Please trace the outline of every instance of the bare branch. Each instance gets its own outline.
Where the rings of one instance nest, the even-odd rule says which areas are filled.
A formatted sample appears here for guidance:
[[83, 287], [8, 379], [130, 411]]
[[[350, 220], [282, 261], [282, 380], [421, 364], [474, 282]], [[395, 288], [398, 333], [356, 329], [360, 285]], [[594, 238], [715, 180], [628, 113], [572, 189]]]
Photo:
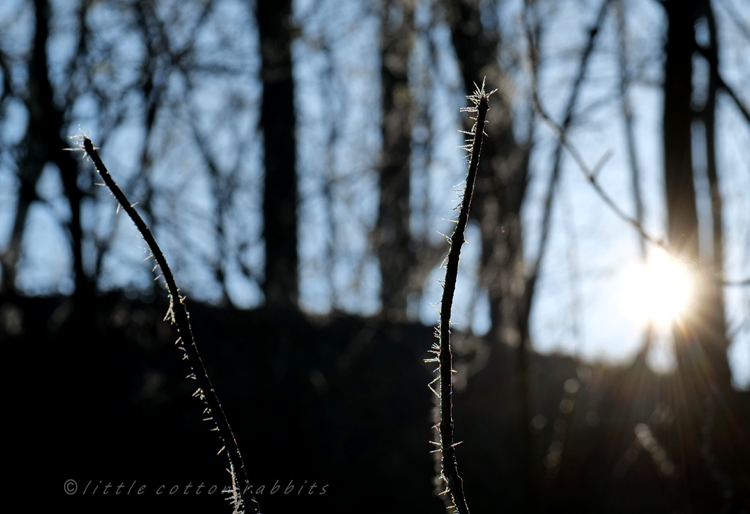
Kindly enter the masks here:
[[[540, 239], [535, 262], [529, 275], [526, 280], [523, 315], [528, 319], [542, 261], [546, 252], [555, 190], [561, 173], [561, 159], [563, 146], [567, 144], [566, 133], [573, 120], [573, 114], [587, 70], [590, 57], [593, 51], [597, 35], [604, 21], [610, 0], [603, 0], [596, 20], [589, 31], [589, 37], [582, 53], [578, 71], [566, 108], [564, 119], [561, 126], [557, 127], [558, 141], [555, 151], [553, 168], [549, 180], [545, 197]], [[543, 111], [538, 95], [538, 77], [537, 73], [538, 53], [531, 28], [527, 22], [526, 30], [529, 49], [532, 61], [532, 92], [533, 102], [539, 112]], [[551, 119], [545, 113], [544, 117], [547, 122]], [[521, 336], [526, 338], [527, 334]]]
[[[237, 443], [230, 425], [204, 366], [193, 336], [186, 304], [180, 293], [170, 268], [151, 231], [112, 178], [99, 156], [91, 141], [86, 136], [80, 136], [82, 147], [95, 164], [97, 170], [120, 205], [130, 217], [147, 243], [164, 277], [170, 297], [170, 306], [168, 315], [177, 326], [180, 336], [176, 344], [186, 355], [193, 371], [190, 377], [198, 381], [199, 387], [195, 395], [204, 401], [207, 407], [208, 419], [214, 421], [227, 454], [233, 484], [232, 499], [236, 514], [245, 512], [245, 508], [254, 513], [260, 513], [259, 506], [255, 499]], [[180, 308], [174, 308], [175, 299], [180, 304]]]
[[462, 480], [458, 474], [453, 430], [452, 403], [452, 360], [450, 336], [451, 312], [458, 271], [461, 248], [465, 240], [464, 235], [468, 221], [481, 150], [487, 111], [489, 110], [488, 99], [493, 92], [486, 95], [483, 82], [469, 98], [475, 106], [461, 109], [462, 111], [476, 113], [476, 122], [471, 133], [473, 140], [471, 144], [464, 147], [469, 151], [470, 163], [460, 212], [456, 227], [449, 239], [451, 246], [448, 254], [439, 326], [439, 346], [430, 352], [438, 356], [427, 361], [439, 361], [440, 380], [439, 395], [441, 420], [438, 426], [442, 456], [442, 477], [453, 500], [453, 507], [461, 514], [468, 514], [468, 507], [464, 495]]
[[732, 87], [725, 82], [719, 70], [718, 66], [715, 62], [715, 58], [711, 54], [708, 49], [699, 46], [698, 49], [699, 53], [715, 68], [712, 72], [717, 83], [718, 88], [722, 90], [731, 98], [749, 125], [750, 123], [750, 109], [742, 103], [741, 99], [737, 95]]

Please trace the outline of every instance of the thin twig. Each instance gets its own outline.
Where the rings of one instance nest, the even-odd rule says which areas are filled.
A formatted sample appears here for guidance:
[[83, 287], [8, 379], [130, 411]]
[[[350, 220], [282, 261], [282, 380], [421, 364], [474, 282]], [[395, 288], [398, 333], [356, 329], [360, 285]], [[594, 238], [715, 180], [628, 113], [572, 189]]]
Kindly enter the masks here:
[[490, 95], [496, 91], [485, 94], [484, 81], [481, 88], [477, 87], [473, 95], [467, 97], [475, 106], [461, 109], [465, 112], [477, 113], [475, 126], [469, 134], [473, 137], [472, 143], [463, 147], [469, 152], [470, 163], [460, 211], [455, 230], [449, 239], [451, 246], [448, 254], [439, 326], [439, 344], [433, 345], [431, 352], [438, 357], [427, 359], [427, 362], [439, 362], [439, 394], [441, 419], [438, 425], [440, 441], [437, 445], [442, 453], [442, 477], [446, 484], [445, 492], [451, 495], [453, 506], [459, 514], [468, 514], [468, 508], [464, 494], [462, 480], [458, 474], [454, 438], [454, 426], [452, 414], [452, 357], [450, 339], [451, 312], [458, 271], [461, 247], [465, 241], [465, 230], [468, 222], [470, 209], [481, 149], [487, 112], [489, 108], [488, 101]]
[[[577, 73], [566, 107], [564, 119], [558, 130], [558, 143], [555, 149], [554, 161], [546, 191], [540, 237], [535, 261], [532, 266], [529, 274], [526, 278], [524, 293], [524, 310], [523, 315], [528, 320], [531, 312], [531, 308], [542, 263], [546, 253], [555, 193], [562, 171], [562, 149], [567, 143], [567, 133], [573, 121], [573, 115], [586, 75], [591, 56], [594, 50], [597, 37], [605, 19], [609, 5], [610, 0], [603, 0], [595, 21], [589, 31], [589, 37], [582, 53]], [[541, 111], [541, 103], [538, 96], [538, 62], [534, 60], [531, 67], [532, 73], [532, 95], [535, 106]], [[527, 24], [526, 28], [529, 47], [538, 60], [538, 52], [535, 47], [531, 28]], [[528, 338], [528, 333], [524, 333], [522, 345]], [[528, 328], [528, 321], [524, 324]]]
[[[577, 164], [591, 185], [601, 198], [619, 218], [631, 225], [648, 242], [664, 249], [669, 253], [673, 254], [669, 245], [663, 238], [657, 238], [651, 235], [639, 221], [629, 216], [621, 209], [610, 195], [606, 193], [596, 178], [599, 171], [611, 154], [611, 150], [607, 152], [593, 168], [588, 165], [576, 148], [566, 138], [563, 131], [548, 114], [543, 108], [534, 93], [534, 106], [536, 111], [552, 130]], [[722, 286], [750, 286], [750, 277], [738, 280], [727, 280], [717, 276], [715, 280]]]
[[[207, 407], [205, 415], [216, 423], [212, 431], [218, 431], [226, 451], [232, 477], [232, 501], [236, 513], [244, 513], [246, 508], [251, 513], [260, 513], [259, 505], [255, 499], [235, 437], [204, 366], [193, 337], [186, 305], [184, 298], [179, 295], [179, 290], [169, 266], [149, 228], [115, 182], [104, 165], [91, 141], [86, 136], [78, 136], [77, 139], [82, 139], [82, 147], [94, 163], [98, 172], [120, 205], [130, 217], [147, 243], [153, 256], [161, 269], [169, 294], [170, 304], [168, 315], [176, 326], [180, 335], [176, 343], [180, 349], [184, 351], [193, 372], [191, 377], [198, 381], [199, 387], [194, 395], [203, 400]], [[175, 309], [175, 299], [178, 299], [179, 307]]]
[[[628, 94], [630, 83], [628, 68], [628, 40], [626, 30], [626, 18], [624, 9], [623, 0], [618, 0], [616, 7], [618, 33], [619, 81], [620, 106], [623, 119], [624, 129], [631, 174], [631, 188], [635, 206], [635, 219], [642, 225], [644, 217], [644, 209], [640, 181], [641, 174], [640, 170], [633, 119], [632, 108]], [[646, 241], [643, 237], [639, 237], [639, 245], [641, 258], [644, 262], [647, 256]]]

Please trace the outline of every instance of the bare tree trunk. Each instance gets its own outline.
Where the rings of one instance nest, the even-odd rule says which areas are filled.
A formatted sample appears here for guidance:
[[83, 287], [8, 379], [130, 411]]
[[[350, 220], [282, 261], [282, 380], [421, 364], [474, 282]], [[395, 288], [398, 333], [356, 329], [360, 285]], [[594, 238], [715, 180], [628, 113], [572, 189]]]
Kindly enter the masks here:
[[[712, 244], [713, 258], [711, 266], [712, 276], [719, 278], [724, 276], [723, 225], [723, 212], [717, 167], [716, 156], [716, 100], [719, 87], [719, 63], [718, 38], [716, 25], [711, 4], [707, 1], [705, 5], [704, 15], [709, 29], [709, 45], [708, 50], [710, 71], [707, 98], [702, 110], [702, 118], [705, 134], [706, 172], [710, 189], [712, 228]], [[726, 339], [726, 326], [723, 290], [715, 281], [711, 281], [712, 295], [716, 303], [715, 308], [718, 317], [717, 326], [721, 332], [721, 337]]]
[[297, 201], [296, 150], [296, 121], [291, 49], [292, 35], [291, 0], [256, 1], [256, 17], [259, 31], [262, 62], [261, 71], [263, 90], [260, 122], [264, 138], [264, 155], [265, 175], [263, 205], [265, 252], [265, 274], [263, 289], [267, 305], [286, 308], [296, 308], [298, 299]]
[[707, 336], [710, 344], [709, 357], [717, 375], [715, 381], [719, 386], [720, 396], [714, 395], [708, 411], [711, 416], [709, 456], [717, 461], [711, 470], [721, 487], [727, 511], [739, 510], [740, 505], [750, 506], [750, 455], [746, 452], [737, 453], [736, 448], [750, 448], [748, 412], [739, 400], [739, 396], [732, 386], [731, 370], [728, 364], [727, 353], [730, 343], [727, 332], [724, 295], [720, 281], [724, 276], [724, 247], [723, 210], [716, 156], [716, 98], [722, 83], [719, 73], [719, 54], [718, 33], [711, 2], [707, 0], [702, 3], [700, 14], [706, 21], [709, 37], [708, 46], [703, 52], [708, 61], [710, 71], [706, 101], [701, 110], [701, 120], [704, 127], [706, 172], [711, 203], [712, 249], [711, 262], [706, 267], [704, 284], [705, 290], [701, 303], [703, 317], [695, 321], [711, 332]]
[[[691, 107], [692, 85], [692, 46], [694, 38], [694, 18], [697, 2], [693, 0], [687, 3], [669, 2], [663, 4], [667, 11], [668, 27], [665, 51], [664, 80], [663, 141], [668, 241], [678, 256], [695, 261], [698, 256], [698, 227], [693, 179], [691, 133], [692, 111]], [[690, 372], [691, 365], [690, 352], [686, 346], [692, 342], [675, 329], [675, 353], [679, 368], [675, 406], [683, 429], [678, 432], [681, 452], [679, 456], [683, 474], [682, 489], [688, 498], [687, 505], [693, 505], [695, 498], [707, 496], [704, 490], [690, 497], [695, 485], [708, 483], [702, 478], [698, 448], [700, 443], [699, 428], [703, 416], [697, 413], [700, 409], [700, 405], [688, 405], [687, 398], [701, 398], [696, 389], [695, 378]]]
[[[728, 344], [721, 288], [713, 269], [722, 258], [721, 221], [715, 158], [713, 150], [716, 71], [715, 58], [711, 83], [703, 118], [706, 125], [708, 174], [712, 188], [713, 240], [713, 266], [702, 267], [704, 272], [699, 274], [694, 307], [675, 328], [675, 352], [678, 364], [678, 378], [675, 400], [680, 422], [680, 441], [684, 481], [683, 486], [690, 507], [699, 512], [725, 502], [724, 508], [731, 509], [730, 502], [748, 493], [736, 487], [745, 480], [736, 473], [743, 473], [736, 449], [743, 437], [727, 414], [732, 412], [736, 406], [727, 354]], [[700, 0], [681, 2], [671, 0], [663, 3], [667, 13], [668, 21], [664, 75], [664, 105], [663, 120], [664, 164], [667, 207], [667, 230], [670, 245], [677, 256], [694, 266], [699, 262], [699, 229], [693, 173], [691, 126], [694, 116], [692, 101], [693, 57], [696, 46], [694, 28], [701, 4]], [[709, 53], [717, 56], [715, 28]], [[713, 498], [714, 505], [698, 503]], [[713, 24], [709, 18], [709, 31]]]
[[671, 0], [664, 3], [668, 16], [668, 32], [663, 86], [664, 90], [663, 133], [665, 182], [668, 220], [668, 239], [671, 246], [679, 255], [688, 259], [698, 259], [698, 224], [692, 162], [691, 127], [693, 112], [691, 107], [692, 87], [692, 63], [694, 32], [694, 19], [697, 1], [677, 2]]
[[374, 240], [378, 255], [381, 275], [381, 298], [383, 314], [389, 319], [400, 320], [405, 319], [411, 282], [411, 271], [415, 261], [415, 251], [410, 245], [410, 167], [413, 118], [412, 100], [408, 80], [409, 62], [414, 36], [414, 16], [415, 2], [411, 0], [385, 0], [381, 10], [381, 79], [382, 145], [379, 182], [380, 194], [378, 217]]

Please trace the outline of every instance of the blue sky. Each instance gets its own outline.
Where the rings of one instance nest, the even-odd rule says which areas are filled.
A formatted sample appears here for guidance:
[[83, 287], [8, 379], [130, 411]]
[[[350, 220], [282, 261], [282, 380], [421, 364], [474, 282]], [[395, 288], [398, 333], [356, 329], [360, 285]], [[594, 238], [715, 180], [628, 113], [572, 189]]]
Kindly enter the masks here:
[[[151, 187], [156, 218], [176, 213], [187, 230], [157, 222], [155, 231], [189, 297], [216, 302], [220, 289], [209, 269], [212, 262], [225, 263], [229, 296], [238, 306], [253, 307], [263, 300], [256, 279], [241, 274], [238, 259], [257, 273], [262, 269], [263, 249], [260, 231], [261, 144], [256, 130], [259, 95], [256, 33], [246, 1], [220, 0], [202, 31], [190, 32], [193, 3], [182, 3], [184, 23], [174, 25], [175, 46], [194, 39], [201, 64], [234, 66], [241, 70], [230, 81], [220, 74], [195, 75], [189, 85], [178, 73], [164, 78], [171, 103], [158, 117], [152, 141], [143, 143], [141, 100], [128, 89], [145, 51], [115, 8], [100, 2], [90, 16], [100, 27], [117, 20], [117, 28], [92, 35], [91, 47], [112, 48], [118, 66], [112, 71], [105, 60], [92, 67], [91, 79], [123, 88], [123, 119], [111, 132], [92, 95], [82, 93], [71, 108], [70, 135], [77, 134], [79, 125], [94, 138], [108, 134], [101, 154], [135, 202]], [[367, 9], [368, 3], [304, 0], [294, 5], [301, 32], [294, 46], [298, 132], [300, 207], [301, 301], [304, 309], [322, 314], [333, 308], [368, 315], [378, 311], [379, 276], [377, 262], [369, 251], [369, 234], [377, 213], [376, 170], [379, 149], [378, 20]], [[639, 263], [638, 235], [603, 203], [572, 159], [566, 156], [556, 200], [550, 243], [532, 315], [532, 344], [542, 352], [565, 351], [593, 359], [620, 363], [638, 350], [647, 320], [635, 315], [626, 293], [631, 270]], [[457, 185], [465, 178], [459, 108], [467, 104], [444, 23], [426, 32], [429, 2], [421, 2], [417, 18], [420, 31], [415, 44], [412, 79], [420, 108], [431, 111], [430, 125], [414, 127], [412, 229], [417, 236], [434, 243], [450, 230]], [[654, 0], [627, 1], [628, 43], [635, 77], [630, 96], [634, 111], [647, 230], [657, 238], [664, 234], [665, 218], [661, 158], [661, 50], [664, 21], [661, 8]], [[603, 187], [629, 215], [634, 213], [623, 128], [615, 93], [618, 76], [614, 13], [610, 15], [599, 39], [569, 138], [590, 165], [611, 154], [598, 177]], [[750, 129], [726, 96], [719, 97], [719, 167], [726, 222], [726, 275], [736, 279], [750, 277], [750, 159]], [[36, 188], [44, 200], [32, 208], [18, 285], [29, 294], [69, 293], [71, 260], [61, 221], [69, 217], [57, 170], [49, 166]], [[545, 4], [551, 26], [543, 40], [539, 95], [547, 111], [559, 121], [586, 34], [600, 2], [563, 1]], [[118, 215], [107, 191], [99, 190], [83, 209], [88, 231], [103, 239], [113, 234], [100, 287], [149, 290], [153, 278], [132, 223]], [[750, 25], [739, 0], [716, 2], [723, 76], [749, 106], [750, 98], [739, 86], [750, 81], [750, 57], [741, 27]], [[481, 248], [476, 228], [470, 225], [461, 265], [454, 317], [459, 326], [482, 335], [489, 327], [486, 293], [477, 287], [475, 271]], [[543, 197], [555, 136], [545, 125], [536, 128], [531, 183], [523, 213], [525, 246], [529, 260], [534, 258]], [[729, 354], [738, 384], [750, 385], [750, 287], [725, 289], [729, 330], [734, 342]], [[507, 1], [499, 13], [507, 43], [501, 53], [503, 62], [518, 62], [513, 72], [520, 131], [528, 112], [528, 74], [519, 15], [522, 1]], [[193, 140], [196, 132], [211, 139], [210, 149], [227, 179], [235, 182], [225, 245], [220, 246], [210, 220], [217, 203]], [[55, 14], [51, 70], [60, 85], [67, 79], [62, 70], [74, 46], [75, 17], [67, 1], [54, 1]], [[0, 22], [15, 21], [1, 42], [3, 50], [21, 59], [31, 26], [29, 4], [18, 1], [0, 5]], [[0, 250], [8, 239], [17, 185], [5, 149], [0, 162]], [[424, 294], [409, 306], [414, 319], [434, 325], [443, 271], [435, 269], [426, 282]], [[1, 129], [6, 140], [17, 141], [25, 124], [24, 108], [16, 102], [7, 110]], [[668, 333], [660, 333], [652, 360], [656, 366], [669, 367]], [[138, 173], [143, 146], [153, 164], [144, 180]], [[197, 252], [185, 256], [177, 250], [186, 240]], [[700, 213], [707, 213], [708, 197], [699, 197]], [[705, 69], [696, 59], [696, 84]], [[433, 147], [421, 143], [431, 132]], [[328, 192], [336, 198], [335, 205], [327, 205]], [[220, 248], [239, 257], [225, 259]], [[695, 182], [705, 192], [704, 178]]]

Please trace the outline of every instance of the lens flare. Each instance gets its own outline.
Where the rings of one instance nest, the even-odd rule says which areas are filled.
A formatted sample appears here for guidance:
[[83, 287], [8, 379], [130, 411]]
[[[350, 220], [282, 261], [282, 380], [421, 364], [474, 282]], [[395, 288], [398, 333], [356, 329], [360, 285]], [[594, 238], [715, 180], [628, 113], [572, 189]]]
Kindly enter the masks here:
[[694, 279], [688, 267], [683, 263], [662, 250], [652, 254], [647, 261], [631, 270], [626, 285], [625, 300], [628, 309], [632, 309], [638, 313], [639, 318], [649, 320], [660, 329], [667, 329], [684, 314], [691, 305], [694, 287]]

